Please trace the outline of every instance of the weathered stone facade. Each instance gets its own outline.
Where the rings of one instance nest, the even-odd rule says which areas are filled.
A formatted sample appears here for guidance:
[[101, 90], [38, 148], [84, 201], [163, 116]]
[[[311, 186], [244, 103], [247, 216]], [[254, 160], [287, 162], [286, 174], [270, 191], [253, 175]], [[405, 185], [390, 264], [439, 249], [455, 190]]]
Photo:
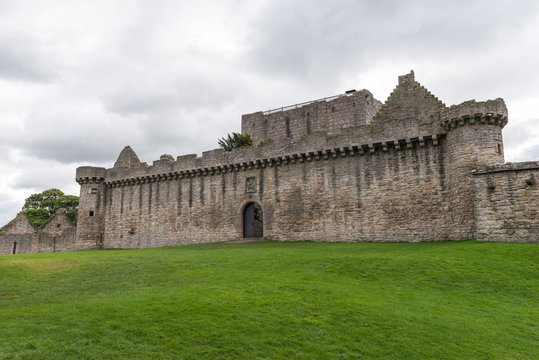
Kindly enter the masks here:
[[64, 211], [60, 209], [44, 224], [40, 228], [37, 232], [36, 237], [36, 243], [35, 252], [51, 252], [72, 251], [77, 249], [75, 241], [76, 231], [76, 227], [71, 223], [70, 219], [66, 216]]
[[[76, 247], [80, 249], [99, 248], [136, 248], [232, 240], [246, 236], [259, 236], [282, 240], [349, 241], [406, 241], [457, 240], [474, 238], [479, 230], [489, 232], [475, 216], [485, 216], [477, 208], [479, 179], [472, 171], [479, 166], [501, 166], [504, 162], [501, 128], [507, 123], [507, 109], [502, 99], [481, 102], [469, 101], [449, 108], [417, 82], [412, 73], [399, 77], [398, 85], [384, 104], [373, 98], [369, 91], [363, 90], [288, 108], [242, 116], [242, 132], [250, 134], [257, 146], [238, 148], [228, 153], [218, 149], [204, 152], [202, 156], [188, 155], [176, 157], [164, 155], [150, 166], [141, 162], [130, 146], [123, 149], [113, 168], [79, 167], [75, 176], [81, 187]], [[537, 225], [537, 212], [528, 211], [531, 223]], [[519, 240], [537, 242], [536, 233], [530, 232], [527, 238]], [[534, 206], [535, 202], [518, 198], [527, 206]], [[500, 239], [481, 235], [482, 240]]]
[[36, 231], [30, 223], [24, 214], [19, 214], [9, 223], [0, 229], [0, 254], [33, 253], [33, 246], [35, 239], [35, 235]]
[[75, 240], [76, 228], [67, 217], [63, 209], [59, 209], [50, 219], [37, 230], [30, 224], [25, 215], [21, 213], [13, 220], [5, 226], [0, 229], [0, 254], [15, 254], [24, 253], [51, 252], [70, 251], [77, 250]]
[[539, 162], [527, 162], [523, 163], [509, 163], [502, 165], [478, 168], [474, 173], [475, 197], [475, 222], [477, 239], [487, 241], [538, 242], [539, 236]]

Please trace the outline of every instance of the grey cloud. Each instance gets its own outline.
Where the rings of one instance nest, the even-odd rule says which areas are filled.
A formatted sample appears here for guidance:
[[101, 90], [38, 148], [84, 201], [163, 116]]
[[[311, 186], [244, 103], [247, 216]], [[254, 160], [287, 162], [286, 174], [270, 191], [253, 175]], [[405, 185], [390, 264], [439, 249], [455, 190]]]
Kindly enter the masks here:
[[200, 70], [182, 73], [162, 83], [161, 85], [133, 88], [126, 83], [116, 86], [116, 90], [101, 97], [105, 110], [126, 118], [133, 119], [129, 137], [124, 145], [130, 144], [140, 156], [150, 162], [158, 158], [163, 153], [169, 153], [175, 156], [190, 153], [197, 153], [217, 147], [217, 140], [233, 130], [238, 132], [241, 119], [240, 95], [247, 88], [240, 75], [235, 77], [233, 73], [224, 73], [208, 67], [206, 71]]
[[94, 121], [90, 118], [71, 119], [65, 114], [52, 114], [44, 112], [40, 114], [36, 109], [24, 121], [26, 126], [17, 132], [6, 132], [0, 133], [0, 140], [4, 146], [12, 150], [16, 150], [26, 157], [43, 160], [52, 160], [65, 164], [76, 164], [84, 162], [103, 162], [110, 161], [111, 150], [122, 145], [130, 135], [122, 128], [124, 124], [117, 123], [112, 126], [102, 121]]
[[505, 147], [517, 147], [518, 145], [526, 142], [537, 137], [535, 131], [539, 126], [539, 118], [533, 118], [518, 122], [518, 123], [511, 122], [511, 118], [509, 118], [509, 122], [507, 126], [503, 129], [503, 138]]
[[533, 118], [517, 122], [512, 123], [510, 118], [509, 123], [503, 130], [503, 134], [504, 146], [506, 150], [506, 160], [514, 162], [523, 161], [538, 161], [539, 157], [539, 142], [538, 138], [539, 134], [537, 130], [539, 127], [539, 118]]
[[[168, 153], [174, 156], [192, 153], [197, 153], [216, 148], [218, 138], [224, 136], [240, 124], [240, 116], [234, 110], [224, 111], [208, 109], [204, 111], [174, 111], [156, 114], [138, 125], [144, 136], [133, 139], [130, 143], [142, 160], [150, 162], [159, 158], [161, 154]], [[223, 121], [224, 118], [231, 121]]]
[[[7, 144], [11, 150], [18, 150], [25, 156], [43, 160], [55, 160], [61, 163], [68, 164], [75, 164], [83, 162], [102, 162], [110, 160], [110, 146], [116, 142], [111, 134], [97, 134], [86, 136], [76, 136], [59, 131], [45, 134], [41, 133], [30, 133], [23, 139], [9, 139]], [[122, 143], [121, 140], [118, 144]]]
[[51, 138], [54, 142], [43, 140], [38, 140], [24, 144], [20, 148], [27, 156], [31, 156], [39, 159], [50, 160], [54, 159], [61, 163], [70, 164], [75, 164], [85, 162], [103, 162], [111, 160], [111, 139], [104, 136], [89, 138], [61, 138], [57, 140]]
[[505, 158], [506, 162], [517, 162], [534, 161], [538, 161], [539, 157], [539, 144], [533, 144], [529, 145], [524, 145], [520, 147], [515, 151], [515, 149], [509, 154], [507, 154], [507, 149]]
[[0, 228], [5, 225], [14, 218], [21, 209], [23, 204], [21, 200], [15, 201], [0, 201]]
[[[68, 193], [75, 193], [72, 191], [78, 187], [75, 181], [75, 170], [72, 166], [68, 165], [51, 162], [47, 162], [40, 166], [36, 166], [24, 169], [16, 175], [10, 185], [12, 189], [22, 190], [28, 190], [28, 195], [35, 192], [39, 192], [51, 188], [58, 188]], [[36, 164], [35, 159], [32, 163]]]
[[102, 100], [106, 109], [111, 112], [122, 115], [133, 115], [142, 113], [146, 113], [158, 111], [172, 107], [177, 106], [178, 94], [173, 92], [165, 92], [162, 90], [153, 89], [155, 90], [136, 88], [134, 89], [126, 87], [125, 89], [102, 96]]
[[428, 60], [447, 61], [454, 58], [465, 58], [473, 55], [477, 56], [497, 42], [504, 33], [514, 31], [536, 13], [537, 4], [531, 1], [520, 3], [518, 7], [512, 2], [498, 2], [496, 7], [486, 1], [453, 1], [378, 2], [364, 1], [353, 2], [345, 1], [319, 1], [293, 2], [284, 12], [282, 4], [274, 3], [253, 23], [253, 44], [247, 55], [253, 68], [274, 76], [293, 77], [305, 79], [320, 78], [327, 82], [333, 82], [358, 70], [368, 68], [381, 61], [423, 61]]
[[525, 149], [522, 157], [526, 159], [526, 161], [538, 161], [539, 157], [539, 144], [536, 144]]
[[164, 80], [152, 79], [146, 84], [135, 85], [129, 81], [115, 86], [117, 89], [101, 96], [105, 109], [111, 112], [122, 115], [147, 114], [178, 110], [194, 111], [198, 109], [218, 109], [224, 105], [236, 99], [242, 87], [240, 83], [229, 75], [208, 68], [204, 71], [187, 71], [176, 75], [171, 79]]
[[176, 81], [178, 92], [181, 96], [181, 104], [186, 108], [210, 108], [215, 110], [219, 109], [223, 106], [236, 100], [241, 89], [241, 84], [237, 79], [233, 79], [231, 75], [227, 76], [221, 73], [215, 73], [197, 77], [189, 76], [181, 76]]
[[15, 80], [35, 82], [49, 82], [58, 76], [58, 65], [54, 61], [54, 57], [51, 52], [46, 50], [42, 44], [33, 38], [21, 34], [11, 35], [0, 35], [0, 77], [9, 80]]

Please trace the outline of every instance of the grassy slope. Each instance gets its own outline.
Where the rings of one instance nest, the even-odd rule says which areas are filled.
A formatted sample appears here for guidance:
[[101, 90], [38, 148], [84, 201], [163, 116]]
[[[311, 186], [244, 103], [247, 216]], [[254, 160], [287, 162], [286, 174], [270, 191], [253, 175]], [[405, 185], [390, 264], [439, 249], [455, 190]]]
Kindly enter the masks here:
[[421, 358], [538, 359], [539, 307], [539, 249], [537, 245], [469, 242], [374, 244], [314, 243], [289, 243], [267, 242], [237, 245], [213, 244], [154, 249], [91, 251], [67, 253], [0, 256], [0, 359], [107, 359], [126, 358], [147, 359], [170, 358], [194, 359], [255, 358], [297, 358], [314, 359], [365, 358], [412, 359]]

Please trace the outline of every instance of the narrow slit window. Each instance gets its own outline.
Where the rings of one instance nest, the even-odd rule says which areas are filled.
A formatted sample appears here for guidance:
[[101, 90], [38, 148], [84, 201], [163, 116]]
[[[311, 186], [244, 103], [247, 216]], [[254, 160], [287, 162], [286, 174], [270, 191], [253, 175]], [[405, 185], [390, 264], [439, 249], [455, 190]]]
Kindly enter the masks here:
[[291, 137], [290, 126], [290, 119], [288, 116], [285, 120], [285, 125], [286, 135], [289, 139]]

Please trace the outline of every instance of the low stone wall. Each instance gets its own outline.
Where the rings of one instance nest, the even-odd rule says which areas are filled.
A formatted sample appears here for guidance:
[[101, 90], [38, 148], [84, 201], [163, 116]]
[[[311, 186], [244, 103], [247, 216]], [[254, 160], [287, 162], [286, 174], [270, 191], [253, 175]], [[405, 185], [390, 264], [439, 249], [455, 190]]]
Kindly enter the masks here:
[[58, 236], [45, 233], [38, 233], [37, 248], [36, 252], [40, 253], [45, 252], [53, 252], [72, 251], [77, 250], [75, 244], [75, 228], [71, 229], [68, 229], [64, 231]]
[[33, 253], [33, 245], [35, 236], [32, 234], [0, 234], [0, 254], [10, 254]]
[[476, 239], [480, 241], [494, 241], [539, 243], [539, 162], [524, 162], [484, 167], [476, 170], [474, 174]]

